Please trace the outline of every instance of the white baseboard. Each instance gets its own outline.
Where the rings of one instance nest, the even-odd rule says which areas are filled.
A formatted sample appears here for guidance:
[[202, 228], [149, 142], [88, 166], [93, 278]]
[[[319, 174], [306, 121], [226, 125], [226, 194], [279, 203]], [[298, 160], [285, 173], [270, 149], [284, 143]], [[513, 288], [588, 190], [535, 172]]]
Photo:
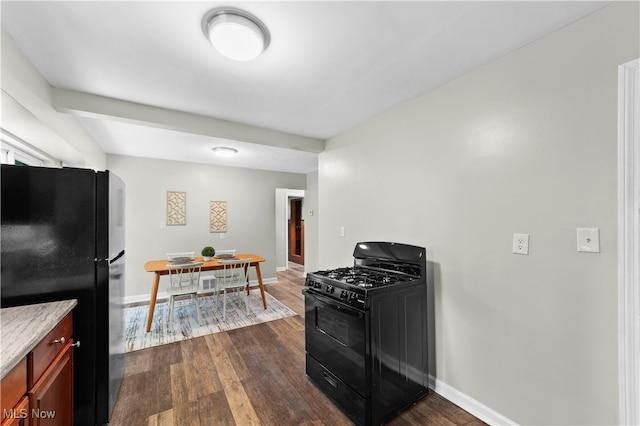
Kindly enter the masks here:
[[474, 416], [490, 425], [511, 425], [516, 426], [517, 423], [496, 412], [485, 405], [454, 388], [429, 374], [429, 386], [432, 390], [446, 399], [457, 405]]
[[[148, 303], [150, 299], [150, 293], [146, 294], [129, 296], [124, 297], [124, 305], [136, 304], [143, 303]], [[163, 291], [159, 291], [156, 300], [168, 299], [169, 297], [168, 293]], [[263, 279], [263, 285], [277, 283], [277, 278], [269, 278]], [[257, 288], [258, 284], [257, 280], [251, 280], [249, 284], [251, 288]]]
[[[150, 294], [143, 294], [141, 295], [125, 296], [124, 301], [124, 305], [137, 304], [145, 302], [148, 303], [150, 299]], [[168, 299], [168, 294], [165, 292], [160, 292], [159, 290], [156, 300]]]
[[287, 270], [287, 267], [283, 267], [283, 266], [281, 267], [276, 267], [276, 272], [282, 272]]

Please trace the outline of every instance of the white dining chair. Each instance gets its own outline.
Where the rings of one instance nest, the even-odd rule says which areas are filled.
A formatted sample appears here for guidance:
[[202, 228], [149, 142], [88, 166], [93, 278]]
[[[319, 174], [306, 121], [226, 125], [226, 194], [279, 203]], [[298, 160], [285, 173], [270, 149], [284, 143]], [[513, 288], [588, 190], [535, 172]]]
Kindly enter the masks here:
[[173, 318], [174, 302], [176, 297], [186, 295], [190, 295], [195, 306], [199, 324], [202, 320], [197, 295], [199, 289], [201, 268], [204, 262], [172, 263], [167, 264], [167, 268], [169, 272], [170, 286], [167, 293], [170, 295], [169, 308], [169, 323], [173, 324]]
[[217, 278], [216, 283], [218, 291], [218, 295], [222, 292], [223, 300], [223, 320], [226, 320], [227, 293], [231, 292], [238, 296], [242, 295], [245, 305], [247, 315], [249, 314], [249, 310], [247, 294], [246, 290], [249, 282], [249, 267], [252, 259], [221, 259], [219, 262], [224, 265]]

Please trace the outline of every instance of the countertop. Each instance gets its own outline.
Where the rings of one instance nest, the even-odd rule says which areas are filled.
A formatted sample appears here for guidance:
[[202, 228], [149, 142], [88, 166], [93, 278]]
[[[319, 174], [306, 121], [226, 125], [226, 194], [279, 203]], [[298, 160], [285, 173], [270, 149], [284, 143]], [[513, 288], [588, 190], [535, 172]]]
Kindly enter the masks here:
[[0, 380], [8, 373], [77, 305], [77, 301], [73, 299], [61, 301], [13, 307], [0, 309]]

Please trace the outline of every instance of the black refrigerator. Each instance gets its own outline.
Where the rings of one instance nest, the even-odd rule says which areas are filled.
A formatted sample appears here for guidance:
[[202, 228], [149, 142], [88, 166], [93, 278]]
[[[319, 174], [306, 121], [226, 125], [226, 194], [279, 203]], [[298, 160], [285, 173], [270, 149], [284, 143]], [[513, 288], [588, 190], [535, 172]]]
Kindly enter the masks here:
[[1, 272], [0, 291], [1, 307], [7, 307], [75, 298], [79, 301], [73, 312], [74, 341], [81, 343], [74, 350], [74, 422], [77, 426], [100, 425], [107, 424], [120, 386], [124, 370], [124, 336], [123, 309], [125, 253], [124, 248], [124, 207], [125, 185], [115, 174], [84, 169], [1, 165]]

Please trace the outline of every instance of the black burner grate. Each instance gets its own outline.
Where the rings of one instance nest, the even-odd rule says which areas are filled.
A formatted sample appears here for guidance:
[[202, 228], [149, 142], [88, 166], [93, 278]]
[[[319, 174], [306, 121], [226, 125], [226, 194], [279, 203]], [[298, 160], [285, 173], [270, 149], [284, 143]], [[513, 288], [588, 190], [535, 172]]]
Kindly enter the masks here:
[[335, 269], [315, 272], [314, 275], [324, 276], [331, 279], [348, 284], [366, 288], [378, 287], [404, 281], [408, 281], [413, 278], [402, 274], [398, 274], [391, 272], [385, 272], [359, 267], [345, 267]]

